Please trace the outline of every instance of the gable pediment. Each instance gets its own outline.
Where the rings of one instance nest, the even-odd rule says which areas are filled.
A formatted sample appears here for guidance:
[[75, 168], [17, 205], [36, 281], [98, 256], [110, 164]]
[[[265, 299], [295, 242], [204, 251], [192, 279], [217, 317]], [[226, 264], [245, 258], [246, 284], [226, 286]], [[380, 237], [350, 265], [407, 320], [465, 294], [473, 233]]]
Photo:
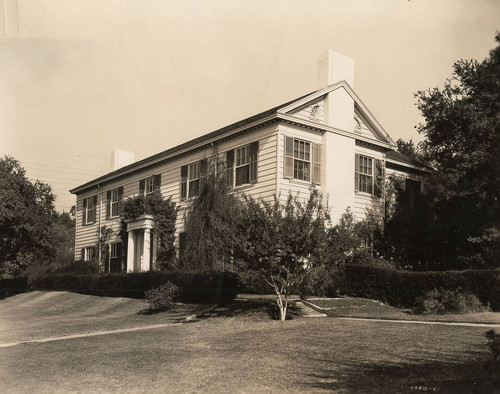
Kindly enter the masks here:
[[330, 121], [328, 120], [329, 116], [335, 116], [336, 106], [328, 103], [328, 99], [332, 100], [330, 93], [334, 94], [337, 100], [340, 96], [340, 103], [345, 106], [346, 100], [352, 100], [354, 107], [353, 109], [351, 105], [351, 112], [352, 126], [347, 127], [348, 121], [345, 121], [342, 130], [352, 134], [353, 137], [360, 137], [389, 144], [395, 146], [394, 141], [378, 122], [347, 82], [341, 81], [300, 99], [285, 107], [281, 108], [278, 112], [298, 119], [322, 124], [326, 126], [332, 126]]
[[304, 120], [309, 120], [315, 122], [321, 123], [325, 123], [325, 101], [323, 96], [322, 98], [311, 101], [304, 105], [289, 112], [288, 114]]

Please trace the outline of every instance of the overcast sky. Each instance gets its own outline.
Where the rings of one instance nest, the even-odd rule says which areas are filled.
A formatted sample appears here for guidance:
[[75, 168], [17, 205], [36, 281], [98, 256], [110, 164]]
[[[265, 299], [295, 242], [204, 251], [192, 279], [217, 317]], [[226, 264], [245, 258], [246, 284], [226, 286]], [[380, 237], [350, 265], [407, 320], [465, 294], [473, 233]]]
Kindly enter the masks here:
[[40, 179], [51, 184], [56, 195], [56, 209], [68, 211], [76, 201], [68, 190], [111, 170], [111, 157], [115, 147], [133, 151], [138, 160], [315, 90], [318, 55], [330, 48], [355, 60], [355, 91], [394, 140], [399, 138], [421, 140], [414, 127], [421, 121], [413, 94], [419, 90], [442, 85], [451, 74], [453, 62], [461, 58], [482, 60], [495, 45], [495, 32], [500, 29], [500, 0], [366, 0], [340, 1], [230, 0], [226, 1], [106, 0], [0, 0], [2, 43], [0, 50], [0, 155], [11, 155], [20, 161], [32, 179]]

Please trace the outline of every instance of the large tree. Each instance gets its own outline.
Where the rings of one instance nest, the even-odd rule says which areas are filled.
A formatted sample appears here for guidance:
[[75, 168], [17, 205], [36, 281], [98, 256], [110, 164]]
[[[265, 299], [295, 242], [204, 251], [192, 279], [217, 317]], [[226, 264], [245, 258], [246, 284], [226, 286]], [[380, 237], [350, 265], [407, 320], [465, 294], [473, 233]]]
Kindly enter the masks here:
[[0, 275], [19, 275], [31, 264], [36, 260], [45, 260], [55, 257], [55, 247], [53, 226], [57, 217], [54, 207], [55, 198], [49, 185], [39, 181], [32, 182], [27, 178], [26, 173], [18, 161], [11, 157], [6, 156], [0, 160]]
[[[419, 257], [442, 269], [492, 266], [498, 264], [500, 232], [500, 163], [498, 156], [500, 149], [500, 46], [496, 46], [484, 61], [460, 60], [454, 64], [452, 77], [447, 81], [442, 89], [436, 88], [417, 92], [418, 106], [425, 120], [417, 129], [426, 139], [418, 146], [424, 158], [436, 169], [429, 177], [421, 204], [420, 221], [413, 224], [418, 231], [419, 248], [426, 253]], [[500, 33], [495, 39], [500, 44]]]

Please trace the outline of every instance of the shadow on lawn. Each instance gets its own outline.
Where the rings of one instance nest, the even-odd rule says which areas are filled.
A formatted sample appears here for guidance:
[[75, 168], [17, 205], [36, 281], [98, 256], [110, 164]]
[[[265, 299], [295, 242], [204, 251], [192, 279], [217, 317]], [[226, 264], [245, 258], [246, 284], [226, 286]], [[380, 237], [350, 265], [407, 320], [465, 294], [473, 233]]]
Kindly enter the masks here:
[[[223, 307], [218, 307], [212, 312], [206, 315], [206, 317], [242, 317], [249, 316], [265, 318], [275, 320], [279, 320], [280, 312], [275, 300], [257, 299], [255, 300], [236, 300]], [[300, 311], [298, 307], [295, 303], [289, 303], [287, 315], [287, 320], [291, 320], [300, 316]]]
[[461, 360], [448, 360], [444, 361], [436, 360], [409, 359], [399, 362], [366, 362], [355, 360], [337, 363], [331, 360], [314, 360], [315, 364], [331, 364], [332, 368], [325, 368], [317, 372], [308, 375], [310, 380], [307, 384], [313, 390], [341, 391], [367, 393], [433, 392], [450, 393], [500, 393], [500, 371], [493, 371], [487, 363], [487, 353], [480, 352], [463, 355]]

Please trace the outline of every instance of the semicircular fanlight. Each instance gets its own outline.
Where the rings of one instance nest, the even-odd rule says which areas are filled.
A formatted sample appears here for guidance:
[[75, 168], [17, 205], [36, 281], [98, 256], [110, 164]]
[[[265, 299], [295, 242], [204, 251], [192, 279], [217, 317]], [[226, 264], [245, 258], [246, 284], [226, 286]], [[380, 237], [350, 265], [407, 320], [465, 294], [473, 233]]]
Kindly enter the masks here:
[[310, 117], [313, 118], [318, 118], [319, 112], [319, 105], [314, 105], [316, 106], [313, 106], [310, 113]]
[[356, 118], [354, 118], [354, 131], [357, 133], [361, 133], [361, 126], [360, 121]]

